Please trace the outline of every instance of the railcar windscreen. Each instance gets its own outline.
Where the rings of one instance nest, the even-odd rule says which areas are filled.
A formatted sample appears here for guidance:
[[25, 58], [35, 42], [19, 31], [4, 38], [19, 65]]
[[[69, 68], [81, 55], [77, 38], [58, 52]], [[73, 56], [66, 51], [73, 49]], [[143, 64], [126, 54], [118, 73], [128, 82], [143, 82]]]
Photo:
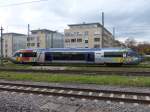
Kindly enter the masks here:
[[123, 52], [104, 52], [104, 57], [123, 57]]
[[37, 53], [35, 52], [32, 52], [28, 53], [22, 53], [22, 57], [36, 57]]

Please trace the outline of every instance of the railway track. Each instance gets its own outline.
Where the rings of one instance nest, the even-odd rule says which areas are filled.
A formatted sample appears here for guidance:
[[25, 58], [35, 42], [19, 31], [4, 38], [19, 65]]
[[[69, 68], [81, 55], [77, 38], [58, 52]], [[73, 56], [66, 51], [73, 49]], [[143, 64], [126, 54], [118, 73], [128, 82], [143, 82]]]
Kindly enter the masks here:
[[92, 100], [96, 101], [101, 100], [109, 102], [118, 102], [121, 104], [128, 103], [132, 103], [135, 105], [143, 104], [146, 105], [150, 106], [150, 93], [134, 92], [121, 91], [103, 90], [93, 89], [77, 88], [67, 87], [63, 87], [57, 86], [59, 87], [54, 86], [50, 86], [32, 85], [28, 84], [14, 83], [8, 83], [0, 82], [0, 90], [3, 91], [13, 92], [30, 94], [43, 95], [52, 96], [65, 97], [72, 98], [85, 99]]
[[28, 73], [26, 72], [31, 73], [29, 72], [34, 73], [41, 73], [39, 72], [44, 73], [58, 73], [56, 74], [60, 73], [63, 74], [61, 73], [70, 74], [77, 74], [92, 75], [98, 75], [102, 74], [107, 75], [116, 75], [131, 76], [150, 76], [150, 71], [109, 71], [103, 70], [97, 71], [81, 70], [41, 70], [37, 69], [39, 70], [33, 69], [12, 69], [8, 68], [10, 69], [4, 68], [0, 68], [0, 71], [15, 72], [21, 72], [25, 73], [23, 72]]

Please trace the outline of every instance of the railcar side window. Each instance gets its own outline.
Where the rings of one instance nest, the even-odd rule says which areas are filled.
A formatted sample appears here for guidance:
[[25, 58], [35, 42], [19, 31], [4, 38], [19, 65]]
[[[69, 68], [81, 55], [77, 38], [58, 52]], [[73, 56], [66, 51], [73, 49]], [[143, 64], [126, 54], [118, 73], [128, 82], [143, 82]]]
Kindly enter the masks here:
[[123, 57], [123, 53], [121, 52], [104, 52], [104, 57]]
[[36, 57], [37, 53], [36, 52], [33, 52], [29, 53], [22, 53], [22, 57]]
[[53, 57], [53, 60], [73, 60], [71, 61], [78, 60], [85, 60], [85, 54], [83, 53], [64, 53], [58, 52], [56, 53], [52, 53]]
[[15, 53], [13, 57], [20, 57], [20, 52], [16, 52], [18, 53]]
[[135, 52], [128, 52], [128, 54], [127, 55], [132, 57], [136, 56], [135, 57], [139, 55]]
[[49, 52], [45, 52], [45, 60], [47, 61], [51, 61], [52, 59], [51, 53]]
[[94, 53], [88, 53], [87, 56], [87, 61], [94, 61]]

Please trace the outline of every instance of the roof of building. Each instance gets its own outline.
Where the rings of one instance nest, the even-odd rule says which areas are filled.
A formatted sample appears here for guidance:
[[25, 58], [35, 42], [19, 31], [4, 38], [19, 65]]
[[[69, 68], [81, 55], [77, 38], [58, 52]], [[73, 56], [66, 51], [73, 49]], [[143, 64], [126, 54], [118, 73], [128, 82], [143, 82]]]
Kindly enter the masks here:
[[[85, 23], [77, 24], [73, 24], [67, 25], [71, 27], [72, 26], [77, 26], [88, 25], [86, 26], [91, 25], [96, 25], [100, 27], [101, 27], [103, 26], [99, 23], [98, 22], [94, 23]], [[112, 35], [113, 34], [104, 27], [104, 30], [110, 34]]]
[[49, 33], [53, 32], [53, 33], [57, 31], [54, 31], [46, 29], [38, 29], [36, 30], [31, 30], [32, 33], [35, 33], [40, 31], [43, 32], [49, 32]]
[[71, 24], [67, 26], [75, 26], [88, 25], [94, 25], [103, 26], [101, 24], [97, 22], [98, 23], [87, 23], [75, 24]]
[[12, 35], [23, 36], [27, 36], [24, 34], [11, 32], [8, 33], [3, 33], [3, 35]]

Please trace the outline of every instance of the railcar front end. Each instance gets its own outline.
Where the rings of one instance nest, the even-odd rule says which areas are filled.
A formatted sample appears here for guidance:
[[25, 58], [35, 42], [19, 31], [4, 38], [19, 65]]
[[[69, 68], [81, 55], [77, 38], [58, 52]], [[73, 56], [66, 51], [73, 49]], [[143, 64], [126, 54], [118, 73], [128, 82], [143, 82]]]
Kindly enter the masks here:
[[13, 55], [12, 60], [14, 63], [26, 64], [31, 63], [36, 63], [37, 53], [33, 50], [19, 50]]

